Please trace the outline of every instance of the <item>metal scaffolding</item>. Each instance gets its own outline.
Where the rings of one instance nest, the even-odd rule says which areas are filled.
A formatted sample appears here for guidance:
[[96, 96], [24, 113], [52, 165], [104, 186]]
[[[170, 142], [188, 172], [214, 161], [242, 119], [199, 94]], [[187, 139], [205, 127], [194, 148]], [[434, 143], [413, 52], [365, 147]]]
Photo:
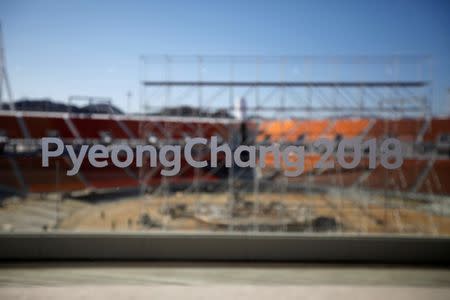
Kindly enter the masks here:
[[[141, 56], [141, 104], [143, 111], [152, 114], [181, 116], [183, 112], [204, 121], [226, 116], [229, 121], [225, 127], [220, 122], [210, 123], [229, 131], [224, 136], [227, 143], [235, 147], [240, 144], [263, 145], [272, 142], [285, 147], [289, 145], [304, 145], [307, 152], [306, 172], [297, 178], [287, 178], [274, 168], [259, 168], [247, 170], [233, 166], [222, 181], [213, 189], [227, 194], [227, 202], [213, 205], [216, 194], [198, 194], [209, 186], [204, 172], [196, 171], [192, 181], [184, 191], [198, 193], [193, 214], [215, 228], [233, 230], [319, 231], [324, 230], [374, 232], [378, 230], [406, 232], [411, 229], [403, 216], [409, 207], [404, 199], [421, 198], [418, 188], [429, 174], [438, 155], [436, 151], [421, 152], [417, 150], [430, 126], [431, 110], [431, 70], [428, 57], [411, 56], [345, 57], [288, 56], [282, 57], [250, 56]], [[370, 169], [364, 166], [351, 173], [337, 166], [334, 170], [315, 170], [307, 165], [322, 151], [313, 145], [315, 139], [322, 137], [331, 138], [336, 147], [339, 140], [346, 137], [336, 133], [337, 125], [349, 119], [348, 131], [352, 130], [350, 120], [361, 120], [363, 129], [354, 136], [366, 141], [372, 133], [378, 140], [396, 136], [401, 142], [405, 158], [417, 165], [418, 177], [413, 183], [402, 168], [397, 171]], [[417, 231], [435, 231], [434, 212], [427, 213], [430, 223]], [[192, 134], [204, 137], [204, 126], [197, 123]], [[164, 127], [167, 140], [173, 142], [172, 135], [178, 128]], [[165, 182], [166, 207], [170, 202], [170, 183]], [[303, 130], [306, 134], [298, 134], [303, 123], [312, 128]], [[373, 176], [383, 183], [374, 189]], [[413, 133], [415, 138], [401, 136], [405, 130], [405, 135]], [[416, 124], [398, 120], [417, 120]], [[314, 126], [319, 126], [314, 134], [310, 132]], [[332, 159], [336, 159], [334, 150]]]

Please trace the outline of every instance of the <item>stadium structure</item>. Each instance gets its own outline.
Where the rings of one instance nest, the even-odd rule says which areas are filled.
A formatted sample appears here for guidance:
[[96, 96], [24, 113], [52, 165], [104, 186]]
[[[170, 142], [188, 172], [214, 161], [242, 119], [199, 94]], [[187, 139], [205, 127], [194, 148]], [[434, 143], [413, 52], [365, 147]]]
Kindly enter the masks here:
[[[4, 202], [0, 218], [4, 230], [72, 230], [95, 229], [118, 230], [207, 230], [327, 232], [403, 233], [446, 235], [450, 233], [449, 200], [450, 186], [450, 118], [435, 118], [431, 110], [431, 80], [427, 58], [398, 56], [386, 57], [299, 57], [177, 56], [145, 57], [141, 58], [140, 112], [122, 114], [105, 99], [92, 97], [71, 97], [68, 104], [52, 111], [20, 107], [13, 100], [2, 59], [2, 78], [10, 101], [3, 103], [0, 113], [0, 185]], [[268, 157], [264, 168], [226, 168], [222, 157], [217, 168], [193, 168], [183, 160], [180, 174], [173, 177], [160, 176], [161, 166], [136, 168], [134, 163], [124, 169], [113, 167], [95, 168], [84, 162], [77, 176], [66, 176], [71, 163], [67, 155], [50, 160], [50, 167], [42, 168], [40, 140], [44, 137], [57, 137], [76, 148], [83, 144], [128, 144], [133, 148], [139, 144], [184, 146], [188, 137], [213, 137], [234, 147], [238, 145], [302, 145], [306, 148], [305, 170], [300, 176], [289, 178], [274, 166], [274, 158]], [[361, 162], [354, 169], [344, 169], [337, 164], [328, 170], [313, 168], [325, 151], [314, 143], [322, 137], [333, 141], [333, 149], [327, 161], [336, 161], [338, 142], [348, 138], [357, 138], [362, 142], [375, 138], [379, 142], [392, 137], [400, 139], [403, 159], [401, 168], [390, 170], [382, 167], [377, 159], [376, 168], [369, 168], [368, 149], [362, 149]], [[100, 113], [73, 105], [80, 99], [103, 109]], [[208, 146], [195, 148], [195, 158], [208, 160]]]

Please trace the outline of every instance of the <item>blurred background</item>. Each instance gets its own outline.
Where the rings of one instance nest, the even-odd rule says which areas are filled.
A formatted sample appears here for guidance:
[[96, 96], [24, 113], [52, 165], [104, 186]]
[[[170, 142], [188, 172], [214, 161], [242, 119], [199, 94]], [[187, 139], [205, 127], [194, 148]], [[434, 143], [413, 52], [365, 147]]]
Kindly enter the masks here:
[[[445, 1], [315, 1], [247, 2], [111, 1], [1, 1], [0, 18], [2, 28], [0, 62], [0, 230], [7, 232], [158, 232], [168, 231], [211, 232], [255, 232], [397, 234], [447, 236], [450, 232], [450, 65], [450, 4]], [[40, 138], [57, 136], [78, 149], [82, 144], [127, 145], [150, 144], [158, 148], [167, 145], [185, 145], [187, 138], [213, 136], [235, 148], [240, 145], [298, 145], [306, 148], [305, 171], [301, 176], [288, 178], [274, 165], [274, 157], [267, 157], [263, 168], [224, 167], [224, 158], [220, 156], [218, 166], [194, 169], [182, 159], [182, 171], [175, 177], [160, 176], [162, 166], [150, 167], [147, 159], [141, 169], [133, 162], [129, 168], [94, 168], [86, 160], [76, 176], [66, 176], [72, 165], [67, 153], [42, 168]], [[338, 143], [347, 138], [358, 138], [361, 143], [376, 138], [376, 168], [369, 168], [369, 144], [361, 148], [361, 160], [355, 169], [345, 169], [336, 164]], [[389, 170], [380, 165], [381, 145], [388, 137], [400, 140], [403, 162], [401, 168]], [[325, 150], [314, 143], [322, 137], [333, 142], [333, 150], [327, 161], [335, 166], [324, 170], [314, 168]], [[208, 160], [209, 148], [195, 148], [195, 158]], [[350, 162], [354, 152], [349, 148], [346, 155]]]

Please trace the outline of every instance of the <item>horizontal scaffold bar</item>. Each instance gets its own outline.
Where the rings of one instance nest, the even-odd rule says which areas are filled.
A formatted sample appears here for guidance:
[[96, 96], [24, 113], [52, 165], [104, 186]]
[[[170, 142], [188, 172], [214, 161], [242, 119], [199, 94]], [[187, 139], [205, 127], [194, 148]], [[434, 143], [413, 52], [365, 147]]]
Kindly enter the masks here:
[[226, 86], [231, 87], [235, 86], [248, 87], [319, 87], [345, 87], [349, 88], [368, 87], [374, 88], [389, 87], [422, 87], [427, 85], [428, 81], [328, 81], [277, 81], [142, 81], [143, 86], [202, 86], [221, 87]]

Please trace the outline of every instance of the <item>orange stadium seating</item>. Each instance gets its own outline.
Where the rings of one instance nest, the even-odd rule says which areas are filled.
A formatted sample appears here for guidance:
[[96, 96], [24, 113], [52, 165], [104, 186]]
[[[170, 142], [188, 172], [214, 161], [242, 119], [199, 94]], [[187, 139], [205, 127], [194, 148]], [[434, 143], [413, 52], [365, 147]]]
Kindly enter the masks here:
[[22, 187], [19, 180], [18, 179], [14, 172], [13, 167], [13, 166], [8, 158], [4, 157], [0, 157], [0, 186], [12, 190], [20, 190]]
[[[320, 159], [320, 155], [316, 154], [309, 154], [305, 156], [304, 163], [304, 172], [302, 173], [306, 174], [314, 171], [314, 168], [316, 164], [319, 160]], [[267, 153], [265, 157], [266, 166], [267, 170], [273, 170], [275, 167], [275, 156], [271, 153]], [[288, 167], [283, 164], [282, 159], [280, 156], [280, 165], [282, 169], [290, 170], [294, 170], [296, 168], [292, 167]], [[290, 162], [294, 162], [296, 161], [296, 157], [290, 157]]]
[[66, 172], [69, 167], [68, 163], [62, 158], [56, 158], [49, 161], [49, 167], [46, 168], [42, 167], [41, 158], [36, 156], [24, 156], [15, 158], [19, 167], [27, 187], [30, 192], [37, 193], [62, 191], [66, 192], [85, 189], [86, 187], [77, 176], [67, 176]]
[[394, 137], [406, 142], [414, 142], [417, 138], [424, 124], [424, 120], [420, 119], [411, 119], [391, 120], [387, 119], [385, 120], [377, 119], [375, 123], [368, 133], [366, 138], [379, 138], [388, 136], [390, 137]]
[[[424, 125], [424, 120], [418, 119], [385, 120], [377, 119], [371, 128], [368, 128], [370, 121], [369, 119], [339, 119], [335, 120], [294, 120], [266, 121], [261, 124], [260, 131], [257, 141], [263, 141], [266, 136], [269, 135], [272, 141], [289, 142], [295, 142], [303, 135], [307, 141], [313, 141], [321, 137], [332, 139], [339, 135], [345, 138], [352, 138], [361, 135], [367, 131], [367, 138], [379, 138], [387, 136], [395, 137], [405, 141], [411, 142], [415, 141]], [[450, 124], [446, 123], [444, 124], [437, 124], [438, 127], [447, 128]], [[433, 136], [432, 132], [427, 136]]]
[[304, 136], [306, 140], [311, 141], [315, 140], [320, 137], [328, 137], [327, 129], [330, 124], [330, 120], [283, 120], [279, 121], [268, 121], [264, 122], [261, 126], [260, 135], [257, 140], [261, 141], [266, 135], [269, 135], [272, 141], [285, 142], [289, 142], [293, 143], [297, 141], [300, 137]]
[[436, 143], [440, 135], [445, 134], [450, 135], [450, 119], [446, 118], [448, 119], [432, 119], [431, 122], [430, 126], [426, 132], [424, 136], [424, 141]]
[[426, 160], [420, 160], [406, 159], [403, 163], [402, 167], [398, 169], [390, 170], [386, 169], [380, 165], [375, 169], [371, 173], [369, 177], [363, 182], [363, 186], [374, 189], [385, 189], [397, 191], [411, 191], [415, 185], [420, 175], [425, 169], [427, 162]]
[[39, 117], [35, 116], [25, 116], [24, 119], [30, 134], [31, 138], [40, 138], [50, 136], [52, 135], [55, 136], [68, 139], [73, 139], [74, 136], [61, 116], [58, 117], [46, 116]]
[[136, 136], [137, 137], [146, 139], [151, 136], [155, 137], [159, 139], [169, 138], [171, 134], [165, 131], [166, 125], [163, 121], [138, 121], [135, 124], [132, 120], [125, 123]]
[[123, 119], [125, 120], [121, 120], [121, 121], [129, 130], [132, 134], [134, 139], [135, 138], [139, 138], [140, 136], [140, 130], [141, 124], [145, 123], [142, 121], [130, 119], [127, 120]]
[[334, 121], [334, 124], [329, 133], [336, 136], [336, 135], [340, 135], [343, 137], [348, 138], [352, 138], [358, 136], [360, 136], [366, 129], [369, 123], [369, 119], [339, 119]]
[[[11, 190], [23, 190], [22, 182], [29, 192], [75, 191], [88, 188], [97, 189], [114, 189], [140, 186], [140, 182], [150, 185], [157, 185], [161, 183], [160, 166], [152, 169], [135, 167], [135, 162], [127, 169], [116, 168], [112, 164], [105, 168], [94, 168], [83, 162], [79, 176], [65, 176], [68, 166], [68, 160], [61, 158], [50, 160], [50, 167], [42, 169], [39, 155], [34, 154], [28, 156], [0, 156], [0, 185]], [[441, 135], [450, 133], [450, 119], [432, 119], [427, 131], [422, 130], [427, 123], [422, 119], [377, 120], [348, 118], [332, 120], [287, 120], [265, 121], [260, 124], [257, 139], [260, 143], [267, 138], [272, 142], [296, 143], [301, 139], [310, 142], [320, 137], [334, 139], [338, 136], [350, 138], [367, 133], [366, 138], [377, 138], [392, 136], [408, 142], [416, 141], [419, 135], [423, 133], [425, 142], [436, 142]], [[428, 173], [424, 173], [427, 169], [427, 160], [405, 159], [403, 166], [396, 170], [387, 170], [379, 166], [374, 170], [368, 170], [366, 158], [362, 162], [357, 170], [341, 170], [335, 169], [322, 171], [313, 169], [321, 155], [309, 153], [305, 159], [304, 174], [296, 178], [289, 178], [289, 182], [302, 182], [306, 180], [317, 185], [334, 185], [348, 187], [358, 183], [360, 179], [365, 178], [360, 186], [372, 189], [381, 190], [385, 189], [405, 192], [416, 191], [423, 193], [450, 194], [450, 188], [447, 183], [450, 182], [450, 160], [439, 158]], [[187, 137], [204, 137], [219, 136], [226, 141], [230, 137], [231, 129], [241, 130], [237, 125], [199, 120], [182, 121], [175, 119], [150, 118], [146, 119], [120, 117], [116, 120], [108, 116], [97, 117], [76, 115], [70, 118], [82, 138], [97, 139], [102, 137], [104, 131], [114, 139], [127, 139], [131, 138], [148, 139], [151, 135], [158, 139], [181, 140]], [[18, 118], [22, 118], [31, 138], [40, 138], [44, 136], [57, 136], [67, 139], [73, 139], [74, 135], [64, 120], [62, 115], [41, 116], [28, 114], [24, 116], [15, 116], [7, 114], [0, 116], [0, 133], [12, 139], [25, 139]], [[200, 181], [209, 181], [220, 180], [220, 176], [214, 175], [214, 170], [203, 169], [196, 171], [183, 160], [180, 175], [164, 179], [169, 183], [192, 183], [195, 174], [200, 176]], [[275, 167], [273, 154], [266, 156], [266, 168], [264, 172], [271, 173]], [[254, 130], [249, 121], [248, 130]], [[14, 161], [18, 168], [14, 170]], [[18, 174], [22, 174], [22, 180]]]
[[[229, 128], [227, 125], [218, 123], [199, 123], [197, 126], [201, 128], [200, 132], [203, 132], [203, 137], [207, 138], [208, 139], [212, 137], [212, 136], [216, 136], [221, 137], [224, 141], [228, 140], [229, 136]], [[185, 127], [189, 125], [188, 124], [184, 124], [183, 128], [187, 128]], [[251, 124], [250, 126], [247, 127], [251, 127]]]
[[110, 160], [108, 166], [103, 168], [96, 168], [89, 165], [86, 161], [81, 165], [80, 171], [82, 175], [91, 187], [95, 189], [114, 189], [134, 187], [138, 187], [138, 180], [131, 175], [126, 173], [125, 169], [115, 167]]
[[334, 136], [330, 136], [327, 131], [327, 129], [330, 125], [330, 120], [307, 120], [300, 122], [297, 126], [293, 131], [296, 137], [300, 137], [298, 136], [305, 135], [306, 140], [312, 141], [316, 140], [321, 137], [334, 138]]
[[75, 126], [78, 130], [81, 137], [84, 138], [97, 139], [102, 138], [101, 132], [107, 132], [111, 135], [113, 139], [125, 139], [130, 138], [119, 125], [117, 121], [112, 119], [102, 118], [100, 119], [76, 117], [71, 117], [71, 121], [73, 122]]
[[0, 117], [0, 134], [4, 134], [9, 138], [22, 138], [24, 137], [20, 127], [16, 116], [2, 115]]
[[443, 194], [450, 195], [450, 184], [449, 186], [450, 178], [450, 160], [436, 160], [433, 165], [432, 169], [430, 171], [427, 175], [422, 185], [418, 191], [424, 193], [439, 194]]

